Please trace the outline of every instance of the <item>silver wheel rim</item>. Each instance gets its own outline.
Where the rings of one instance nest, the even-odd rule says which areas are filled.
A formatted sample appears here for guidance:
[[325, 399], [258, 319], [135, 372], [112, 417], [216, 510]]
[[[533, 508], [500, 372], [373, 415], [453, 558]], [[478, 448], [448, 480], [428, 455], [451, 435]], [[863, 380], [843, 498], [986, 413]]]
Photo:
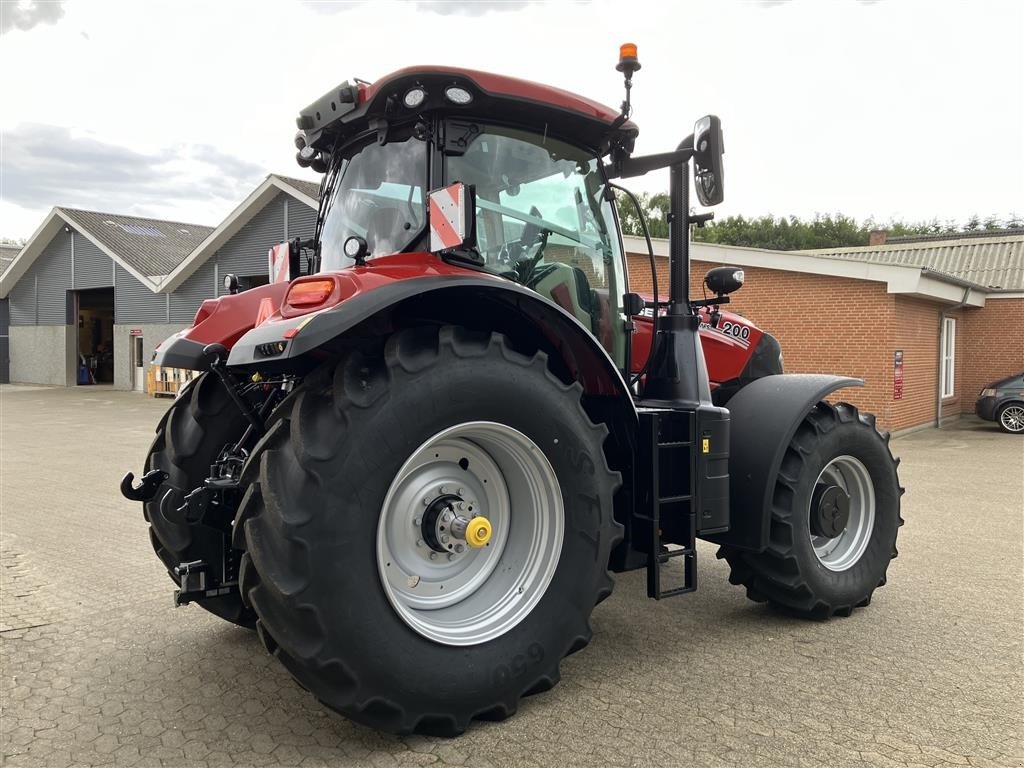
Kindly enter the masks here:
[[[531, 612], [548, 587], [557, 567], [564, 535], [564, 513], [560, 485], [547, 457], [529, 437], [508, 426], [492, 422], [467, 422], [441, 431], [423, 443], [401, 467], [384, 500], [378, 526], [376, 552], [381, 583], [391, 605], [402, 620], [419, 634], [444, 645], [467, 646], [486, 642], [508, 632]], [[468, 517], [480, 515], [490, 520], [492, 533], [486, 546], [455, 551], [458, 540], [445, 541], [446, 552], [437, 552], [424, 539], [422, 525], [425, 512], [440, 496], [457, 495], [462, 501], [452, 503], [452, 509]]]
[[[862, 462], [850, 455], [843, 455], [832, 460], [818, 476], [815, 485], [834, 485], [842, 489], [849, 497], [849, 516], [846, 527], [836, 536], [831, 538], [811, 533], [811, 540], [816, 557], [823, 566], [833, 571], [844, 571], [857, 564], [866, 549], [873, 531], [875, 518], [875, 494], [870, 474]], [[814, 510], [809, 503], [808, 516], [814, 514]]]
[[1002, 426], [1010, 432], [1017, 432], [1024, 431], [1024, 406], [1011, 405], [1003, 410], [1000, 419]]

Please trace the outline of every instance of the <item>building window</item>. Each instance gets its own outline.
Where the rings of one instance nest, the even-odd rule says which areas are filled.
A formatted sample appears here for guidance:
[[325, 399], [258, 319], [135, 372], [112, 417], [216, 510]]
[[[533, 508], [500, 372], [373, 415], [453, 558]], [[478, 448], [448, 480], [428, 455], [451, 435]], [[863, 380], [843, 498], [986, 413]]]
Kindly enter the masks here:
[[956, 320], [952, 318], [944, 318], [942, 329], [940, 374], [941, 380], [941, 396], [945, 398], [952, 397], [954, 393], [955, 365], [955, 350]]

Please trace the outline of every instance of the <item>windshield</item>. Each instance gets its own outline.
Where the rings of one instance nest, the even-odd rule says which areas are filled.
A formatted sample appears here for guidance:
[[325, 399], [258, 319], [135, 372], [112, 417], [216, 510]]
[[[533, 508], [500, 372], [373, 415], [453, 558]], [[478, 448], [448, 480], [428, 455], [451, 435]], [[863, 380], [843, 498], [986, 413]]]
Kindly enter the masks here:
[[480, 126], [480, 132], [461, 155], [445, 157], [445, 183], [460, 182], [476, 185], [476, 247], [484, 269], [510, 277], [557, 303], [596, 335], [614, 359], [621, 363], [625, 352], [621, 298], [625, 288], [620, 247], [610, 202], [605, 199], [605, 185], [597, 158], [582, 149], [538, 133], [497, 126]]
[[422, 232], [426, 219], [423, 188], [427, 172], [427, 150], [425, 142], [414, 138], [404, 138], [381, 145], [373, 139], [355, 146], [343, 161], [329, 204], [320, 239], [321, 271], [337, 270], [353, 265], [353, 260], [344, 254], [343, 244], [350, 236], [357, 235], [367, 240], [368, 258], [401, 252], [410, 246]]

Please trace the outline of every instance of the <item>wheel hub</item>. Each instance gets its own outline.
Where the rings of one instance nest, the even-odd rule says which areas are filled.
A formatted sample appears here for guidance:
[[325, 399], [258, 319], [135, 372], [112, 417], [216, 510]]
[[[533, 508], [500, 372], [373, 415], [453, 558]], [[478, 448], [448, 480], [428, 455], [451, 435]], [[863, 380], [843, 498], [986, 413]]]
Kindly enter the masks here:
[[558, 478], [543, 452], [529, 437], [506, 425], [492, 422], [466, 422], [443, 430], [424, 442], [401, 466], [383, 502], [377, 537], [378, 568], [384, 591], [399, 617], [419, 634], [445, 645], [476, 645], [503, 634], [528, 615], [544, 593], [557, 568], [564, 535], [564, 511]]
[[870, 541], [875, 522], [875, 500], [874, 485], [870, 472], [861, 460], [851, 455], [840, 455], [832, 459], [819, 473], [808, 506], [808, 525], [811, 543], [816, 557], [822, 566], [832, 571], [844, 571], [855, 566], [865, 551]]
[[[490, 521], [483, 515], [461, 514], [466, 507], [466, 500], [456, 494], [443, 493], [429, 503], [420, 521], [422, 540], [434, 552], [446, 554], [462, 554], [467, 547], [476, 548], [485, 546], [489, 543], [492, 532]], [[469, 509], [474, 509], [471, 503]]]
[[831, 539], [840, 535], [847, 527], [850, 515], [850, 496], [846, 491], [835, 485], [827, 485], [819, 484], [815, 489], [811, 505], [812, 513], [810, 518], [811, 530], [814, 535], [821, 536]]

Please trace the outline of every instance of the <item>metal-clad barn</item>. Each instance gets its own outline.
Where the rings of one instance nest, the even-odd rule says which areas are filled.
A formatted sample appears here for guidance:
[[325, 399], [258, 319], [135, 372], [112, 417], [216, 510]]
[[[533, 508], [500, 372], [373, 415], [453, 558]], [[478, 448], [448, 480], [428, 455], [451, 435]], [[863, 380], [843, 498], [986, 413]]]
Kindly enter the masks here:
[[106, 383], [120, 389], [143, 389], [146, 367], [156, 345], [191, 322], [202, 300], [222, 294], [222, 276], [235, 272], [244, 287], [267, 281], [267, 250], [286, 239], [312, 236], [315, 223], [317, 184], [271, 174], [217, 228], [213, 227], [56, 207], [0, 275], [0, 323], [9, 310], [9, 330], [0, 324], [0, 335], [6, 331], [10, 350], [9, 381], [59, 385]]
[[[9, 347], [9, 300], [5, 297], [0, 299], [0, 384], [10, 382], [9, 373], [10, 368]], [[17, 256], [22, 246], [0, 244], [0, 276]]]

